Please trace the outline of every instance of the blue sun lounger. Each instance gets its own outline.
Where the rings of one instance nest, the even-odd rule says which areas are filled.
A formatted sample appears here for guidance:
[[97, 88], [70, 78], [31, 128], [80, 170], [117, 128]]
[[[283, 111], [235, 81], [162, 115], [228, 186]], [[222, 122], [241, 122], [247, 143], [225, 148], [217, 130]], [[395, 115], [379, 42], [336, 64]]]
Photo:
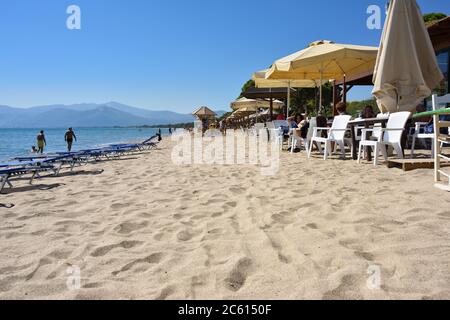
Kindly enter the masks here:
[[25, 167], [32, 166], [38, 166], [36, 167], [47, 165], [52, 165], [54, 169], [55, 175], [59, 175], [59, 173], [63, 165], [67, 164], [70, 166], [70, 170], [73, 171], [74, 166], [81, 160], [73, 155], [62, 154], [64, 155], [58, 155], [50, 156], [52, 155], [40, 156], [36, 156], [19, 157], [15, 158], [13, 162], [4, 163], [0, 164], [0, 167], [14, 167], [21, 166]]
[[144, 146], [141, 144], [111, 144], [113, 145], [109, 145], [107, 148], [120, 152], [124, 153], [136, 151], [142, 151]]
[[154, 140], [158, 139], [157, 135], [146, 140], [141, 143], [131, 144], [113, 144], [109, 145], [109, 147], [116, 148], [127, 148], [142, 151], [142, 150], [155, 148], [157, 146], [158, 142]]
[[16, 167], [10, 168], [0, 169], [0, 194], [6, 185], [12, 189], [13, 186], [10, 180], [13, 177], [20, 177], [27, 174], [31, 174], [31, 177], [29, 181], [31, 185], [36, 177], [40, 177], [39, 174], [40, 172], [44, 172], [55, 169], [53, 166], [36, 166], [38, 167], [30, 166], [25, 167]]

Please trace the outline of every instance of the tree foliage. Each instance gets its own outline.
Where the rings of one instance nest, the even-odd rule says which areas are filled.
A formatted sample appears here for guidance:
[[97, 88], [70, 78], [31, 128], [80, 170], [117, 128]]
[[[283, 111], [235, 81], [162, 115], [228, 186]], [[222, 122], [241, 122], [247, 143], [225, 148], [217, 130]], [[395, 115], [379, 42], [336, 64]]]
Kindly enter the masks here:
[[378, 107], [375, 98], [371, 98], [373, 99], [369, 99], [360, 101], [354, 101], [347, 104], [347, 112], [352, 115], [356, 116], [362, 111], [363, 111], [366, 106], [372, 106], [373, 110], [376, 112], [378, 111]]
[[254, 88], [255, 87], [255, 83], [254, 80], [248, 80], [243, 86], [241, 90], [241, 94], [239, 96], [240, 99], [242, 97], [244, 92], [248, 91], [250, 88]]
[[425, 23], [430, 23], [434, 21], [440, 20], [447, 17], [447, 15], [443, 13], [430, 13], [423, 15], [423, 16]]
[[[316, 115], [318, 111], [318, 107], [320, 96], [319, 88], [298, 88], [295, 93], [291, 97], [291, 104], [290, 112], [291, 114], [306, 113], [310, 115]], [[322, 103], [325, 108], [325, 112], [328, 114], [332, 114], [333, 91], [333, 87], [331, 83], [325, 83], [322, 90], [323, 95], [322, 99], [324, 103]]]

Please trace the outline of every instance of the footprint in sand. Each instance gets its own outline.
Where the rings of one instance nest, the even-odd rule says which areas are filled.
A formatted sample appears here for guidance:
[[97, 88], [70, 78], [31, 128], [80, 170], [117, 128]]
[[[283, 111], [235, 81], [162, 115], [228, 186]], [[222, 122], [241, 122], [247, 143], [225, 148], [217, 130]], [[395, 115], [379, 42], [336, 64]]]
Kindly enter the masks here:
[[175, 214], [174, 213], [173, 218], [177, 220], [181, 220], [183, 217], [183, 215], [179, 214]]
[[253, 265], [253, 261], [248, 258], [241, 258], [238, 262], [233, 269], [229, 275], [224, 281], [225, 283], [225, 287], [229, 290], [235, 292], [239, 291], [244, 285], [251, 270]]
[[274, 214], [271, 216], [272, 220], [278, 223], [285, 224], [290, 224], [294, 222], [295, 220], [291, 215], [289, 212], [282, 212], [280, 213]]
[[29, 263], [21, 266], [10, 266], [2, 268], [0, 268], [0, 274], [3, 275], [7, 275], [8, 273], [12, 273], [25, 270], [33, 266], [33, 263]]
[[114, 210], [118, 210], [122, 209], [127, 208], [131, 205], [130, 204], [118, 203], [113, 203], [110, 207], [110, 209]]
[[49, 212], [45, 212], [47, 213], [36, 213], [29, 216], [22, 216], [16, 219], [19, 221], [25, 221], [30, 220], [36, 218], [40, 218], [49, 216], [53, 213]]
[[146, 264], [148, 265], [155, 264], [159, 263], [162, 259], [163, 257], [163, 253], [159, 252], [160, 253], [155, 253], [145, 258], [135, 260], [126, 265], [122, 268], [120, 270], [112, 272], [112, 275], [116, 276], [117, 275], [121, 273], [125, 272], [131, 269], [135, 266], [141, 264]]
[[51, 264], [54, 262], [50, 259], [51, 258], [45, 257], [41, 259], [40, 259], [38, 264], [34, 270], [32, 272], [25, 276], [25, 280], [27, 281], [31, 280], [40, 268]]
[[284, 254], [283, 253], [283, 248], [282, 244], [273, 238], [273, 237], [266, 233], [267, 236], [273, 249], [278, 253], [278, 259], [283, 263], [288, 264], [292, 262], [292, 259], [288, 256]]
[[53, 251], [47, 256], [54, 258], [58, 260], [65, 260], [69, 258], [73, 251], [72, 250], [64, 249], [58, 249]]
[[214, 218], [216, 218], [221, 216], [224, 214], [221, 212], [215, 212], [217, 213], [213, 213], [211, 217]]
[[118, 233], [119, 234], [129, 234], [133, 232], [144, 228], [148, 226], [148, 222], [144, 221], [145, 222], [137, 223], [129, 222], [125, 222], [121, 224], [114, 228], [114, 231]]
[[189, 231], [187, 230], [186, 230], [179, 232], [177, 235], [178, 240], [185, 242], [190, 240], [192, 239], [194, 235]]
[[138, 241], [125, 241], [118, 244], [116, 244], [105, 246], [98, 248], [91, 253], [91, 256], [96, 257], [100, 257], [105, 255], [111, 251], [112, 250], [116, 248], [130, 249], [134, 247], [143, 243], [144, 242]]
[[226, 203], [225, 204], [226, 207], [236, 208], [237, 206], [237, 202], [228, 202]]
[[315, 230], [319, 229], [318, 228], [317, 224], [313, 223], [309, 223], [311, 224], [307, 224], [306, 226], [311, 229]]
[[222, 203], [223, 201], [223, 199], [211, 199], [207, 201], [205, 201], [207, 202], [202, 205], [206, 206], [213, 205], [218, 203]]
[[165, 300], [171, 295], [175, 292], [175, 287], [171, 286], [167, 286], [169, 287], [164, 288], [161, 292], [159, 296], [154, 299], [156, 300]]
[[240, 187], [233, 187], [229, 188], [230, 192], [236, 195], [239, 195], [246, 191], [246, 190]]
[[358, 257], [362, 258], [368, 261], [372, 261], [371, 262], [375, 260], [375, 256], [372, 254], [367, 252], [361, 251], [355, 251], [354, 254]]
[[207, 276], [203, 275], [198, 275], [200, 276], [195, 276], [191, 278], [191, 283], [190, 285], [191, 297], [189, 298], [196, 299], [196, 291], [201, 288], [207, 285]]
[[341, 280], [340, 285], [336, 288], [330, 291], [326, 292], [322, 298], [322, 300], [359, 300], [363, 299], [359, 289], [359, 285], [361, 280], [359, 276], [350, 274], [344, 276]]

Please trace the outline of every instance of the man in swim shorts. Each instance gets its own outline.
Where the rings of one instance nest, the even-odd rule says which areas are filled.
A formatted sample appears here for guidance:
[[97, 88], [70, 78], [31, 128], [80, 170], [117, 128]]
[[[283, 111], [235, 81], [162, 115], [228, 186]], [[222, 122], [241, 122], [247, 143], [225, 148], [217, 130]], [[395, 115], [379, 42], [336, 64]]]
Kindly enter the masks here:
[[73, 142], [74, 138], [76, 142], [77, 139], [75, 133], [74, 133], [72, 128], [69, 128], [67, 132], [65, 134], [65, 140], [67, 143], [68, 151], [71, 152]]

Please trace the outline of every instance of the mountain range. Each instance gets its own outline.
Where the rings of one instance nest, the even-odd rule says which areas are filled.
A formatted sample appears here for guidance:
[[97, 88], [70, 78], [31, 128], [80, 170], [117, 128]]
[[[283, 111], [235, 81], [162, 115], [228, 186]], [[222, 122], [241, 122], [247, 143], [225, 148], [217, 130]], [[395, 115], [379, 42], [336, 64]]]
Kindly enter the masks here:
[[[115, 102], [110, 102], [103, 104], [88, 103], [69, 105], [55, 105], [39, 106], [28, 108], [15, 108], [7, 106], [0, 106], [0, 128], [55, 128], [78, 127], [103, 127], [124, 126], [163, 125], [194, 122], [194, 116], [190, 115], [167, 111], [151, 111], [146, 109], [134, 107]], [[216, 111], [219, 116], [223, 115], [226, 111]]]

